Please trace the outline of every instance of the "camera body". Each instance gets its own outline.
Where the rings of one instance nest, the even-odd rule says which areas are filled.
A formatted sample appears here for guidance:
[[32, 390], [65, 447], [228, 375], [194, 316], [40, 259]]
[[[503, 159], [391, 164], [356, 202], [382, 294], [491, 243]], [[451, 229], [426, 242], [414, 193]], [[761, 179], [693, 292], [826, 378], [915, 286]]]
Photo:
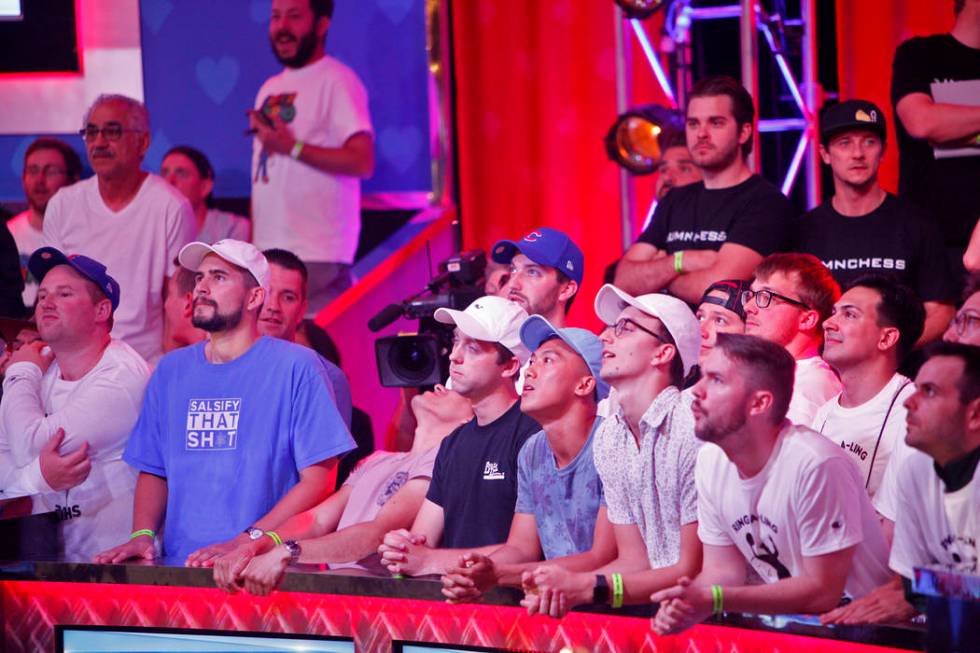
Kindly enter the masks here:
[[374, 343], [380, 384], [386, 387], [423, 387], [443, 383], [448, 375], [449, 359], [452, 343], [453, 326], [437, 322], [433, 316], [438, 307], [463, 310], [473, 301], [485, 294], [483, 289], [486, 255], [482, 250], [470, 250], [449, 258], [438, 265], [440, 273], [419, 293], [401, 303], [394, 319], [401, 316], [419, 320], [419, 331], [415, 334], [380, 338]]

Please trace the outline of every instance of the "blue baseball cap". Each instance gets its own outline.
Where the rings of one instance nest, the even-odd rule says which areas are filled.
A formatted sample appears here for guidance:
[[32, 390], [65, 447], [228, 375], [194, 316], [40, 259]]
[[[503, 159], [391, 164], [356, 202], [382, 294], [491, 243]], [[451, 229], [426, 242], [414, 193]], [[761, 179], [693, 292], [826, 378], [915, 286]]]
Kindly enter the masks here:
[[67, 255], [52, 247], [43, 247], [33, 252], [26, 267], [39, 283], [51, 269], [60, 265], [67, 265], [71, 267], [84, 277], [95, 283], [110, 301], [114, 312], [118, 308], [120, 297], [120, 287], [117, 281], [108, 274], [106, 266], [95, 260], [80, 254]]
[[581, 285], [584, 269], [584, 256], [582, 250], [563, 232], [547, 227], [541, 227], [532, 231], [519, 241], [503, 240], [496, 242], [491, 251], [491, 259], [498, 263], [509, 264], [517, 253], [522, 253], [537, 264], [555, 268]]
[[522, 324], [520, 330], [520, 337], [523, 344], [533, 353], [542, 343], [554, 337], [559, 338], [574, 350], [586, 363], [596, 382], [597, 399], [601, 400], [608, 396], [610, 385], [600, 377], [600, 370], [602, 362], [602, 344], [598, 336], [590, 331], [579, 328], [567, 328], [559, 329], [554, 326], [545, 318], [540, 315], [531, 315]]

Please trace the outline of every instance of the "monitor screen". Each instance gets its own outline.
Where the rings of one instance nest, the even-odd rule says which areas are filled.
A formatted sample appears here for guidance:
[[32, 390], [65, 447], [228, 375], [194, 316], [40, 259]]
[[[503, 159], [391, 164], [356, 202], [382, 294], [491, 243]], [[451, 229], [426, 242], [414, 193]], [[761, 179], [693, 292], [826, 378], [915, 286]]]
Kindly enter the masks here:
[[0, 0], [0, 20], [18, 20], [22, 18], [21, 0]]
[[354, 644], [352, 638], [325, 637], [306, 635], [249, 632], [235, 633], [225, 631], [128, 627], [79, 626], [55, 626], [56, 653], [129, 653], [134, 652], [147, 653], [182, 652], [205, 653], [272, 653], [300, 652], [355, 653]]

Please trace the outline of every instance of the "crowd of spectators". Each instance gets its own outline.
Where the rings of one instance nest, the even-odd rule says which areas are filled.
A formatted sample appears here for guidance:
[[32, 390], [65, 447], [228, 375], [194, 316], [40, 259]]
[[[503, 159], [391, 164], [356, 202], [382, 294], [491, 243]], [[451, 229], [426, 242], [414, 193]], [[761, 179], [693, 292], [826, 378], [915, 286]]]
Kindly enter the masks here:
[[886, 142], [885, 115], [874, 102], [854, 98], [829, 107], [820, 118], [820, 156], [832, 173], [834, 194], [801, 217], [779, 190], [748, 167], [755, 123], [752, 100], [737, 80], [718, 76], [701, 79], [687, 96], [685, 136], [667, 135], [653, 221], [591, 302], [602, 332], [569, 326], [568, 310], [581, 291], [586, 253], [560, 230], [544, 227], [491, 246], [485, 294], [463, 310], [439, 308], [433, 317], [453, 332], [447, 383], [406, 397], [400, 451], [370, 451], [345, 376], [307, 316], [348, 286], [357, 231], [358, 183], [374, 166], [365, 91], [351, 71], [322, 52], [333, 3], [314, 0], [273, 0], [269, 40], [285, 69], [263, 85], [249, 120], [255, 136], [252, 220], [213, 208], [214, 171], [205, 154], [185, 145], [167, 152], [159, 176], [142, 169], [150, 138], [147, 108], [119, 94], [99, 97], [83, 118], [82, 134], [94, 176], [84, 179], [72, 148], [53, 138], [38, 139], [25, 152], [23, 180], [29, 208], [0, 231], [22, 261], [2, 290], [6, 316], [31, 320], [5, 321], [0, 410], [0, 510], [30, 496], [32, 511], [58, 514], [63, 555], [112, 565], [139, 558], [211, 568], [219, 588], [263, 595], [276, 589], [290, 563], [325, 563], [399, 575], [438, 575], [449, 602], [473, 601], [498, 583], [521, 586], [527, 611], [560, 617], [579, 604], [658, 604], [653, 630], [676, 633], [720, 611], [819, 614], [825, 623], [894, 622], [917, 616], [906, 592], [917, 566], [977, 576], [980, 506], [980, 277], [962, 274], [973, 259], [966, 243], [980, 213], [975, 156], [941, 157], [947, 146], [978, 148], [980, 109], [934, 102], [928, 80], [980, 79], [980, 0], [958, 0], [953, 33], [905, 42], [896, 54], [894, 90], [903, 176], [897, 197], [880, 187], [878, 170]]

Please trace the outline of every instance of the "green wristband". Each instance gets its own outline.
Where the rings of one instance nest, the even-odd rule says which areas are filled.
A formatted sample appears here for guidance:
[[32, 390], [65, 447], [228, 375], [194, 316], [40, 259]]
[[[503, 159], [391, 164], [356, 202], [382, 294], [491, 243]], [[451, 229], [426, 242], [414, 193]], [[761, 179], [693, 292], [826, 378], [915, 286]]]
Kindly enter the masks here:
[[144, 535], [148, 536], [152, 539], [155, 538], [155, 531], [148, 529], [140, 529], [135, 531], [131, 534], [129, 539], [132, 540], [136, 538]]
[[618, 573], [613, 573], [611, 576], [613, 591], [612, 602], [611, 607], [616, 608], [622, 608], [624, 596], [624, 585], [622, 575]]
[[683, 251], [677, 251], [674, 255], [674, 270], [678, 275], [683, 273], [682, 265], [683, 259]]
[[283, 541], [279, 535], [275, 531], [269, 530], [265, 531], [265, 535], [269, 536], [274, 542], [277, 546], [282, 545]]
[[712, 585], [711, 589], [713, 601], [713, 614], [721, 614], [723, 611], [723, 591], [721, 585]]
[[294, 145], [291, 150], [290, 157], [295, 160], [298, 160], [304, 147], [305, 143], [301, 140], [296, 140]]

